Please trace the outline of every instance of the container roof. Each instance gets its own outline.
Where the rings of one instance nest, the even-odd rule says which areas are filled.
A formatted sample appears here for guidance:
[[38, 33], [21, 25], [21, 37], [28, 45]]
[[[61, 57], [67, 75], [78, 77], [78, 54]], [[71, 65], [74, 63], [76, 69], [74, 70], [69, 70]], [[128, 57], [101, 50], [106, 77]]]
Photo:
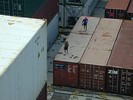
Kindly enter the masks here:
[[99, 24], [98, 25], [98, 26], [89, 44], [80, 62], [85, 64], [100, 65], [104, 66], [106, 65], [110, 55], [112, 49], [118, 33], [122, 22], [122, 20], [114, 19], [112, 19], [102, 18]]
[[14, 17], [10, 16], [0, 15], [0, 77], [3, 74], [10, 65], [23, 49], [36, 33], [39, 29], [40, 28], [43, 26], [46, 21], [44, 21], [37, 19], [26, 18], [18, 17]]
[[125, 20], [122, 25], [121, 28], [120, 33], [119, 31], [119, 35], [113, 49], [112, 54], [109, 60], [108, 65], [109, 66], [128, 69], [133, 69], [133, 21], [129, 21]]
[[64, 44], [61, 48], [55, 58], [55, 60], [57, 60], [67, 62], [71, 62], [75, 63], [79, 62], [87, 46], [87, 45], [89, 42], [92, 36], [93, 32], [94, 32], [96, 27], [97, 27], [98, 21], [99, 23], [100, 18], [90, 17], [88, 17], [89, 22], [88, 25], [88, 31], [86, 32], [84, 32], [82, 24], [82, 21], [84, 17], [80, 17], [78, 21], [74, 27], [72, 31], [68, 37], [67, 40], [69, 43], [68, 53], [64, 53]]
[[127, 10], [127, 8], [129, 4], [130, 0], [109, 0], [106, 6], [106, 9], [110, 9], [123, 10]]
[[126, 12], [131, 13], [133, 13], [133, 0], [131, 0], [130, 3], [129, 8], [128, 6], [128, 11]]

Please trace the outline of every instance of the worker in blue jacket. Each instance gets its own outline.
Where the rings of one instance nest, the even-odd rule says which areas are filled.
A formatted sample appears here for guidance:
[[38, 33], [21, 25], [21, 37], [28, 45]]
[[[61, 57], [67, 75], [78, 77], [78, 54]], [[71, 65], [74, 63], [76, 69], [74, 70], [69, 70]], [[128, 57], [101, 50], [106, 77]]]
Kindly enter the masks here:
[[87, 32], [87, 27], [88, 19], [86, 16], [82, 21], [82, 26], [84, 26], [84, 28]]

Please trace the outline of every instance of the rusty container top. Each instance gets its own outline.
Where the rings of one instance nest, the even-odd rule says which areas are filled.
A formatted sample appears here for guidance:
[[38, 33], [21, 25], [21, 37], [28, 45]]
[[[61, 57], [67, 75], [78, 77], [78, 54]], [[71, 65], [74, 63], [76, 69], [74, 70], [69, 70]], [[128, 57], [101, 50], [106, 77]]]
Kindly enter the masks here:
[[[65, 53], [64, 50], [64, 45], [61, 47], [58, 53], [55, 58], [55, 60], [60, 61], [68, 62], [72, 62], [76, 63], [79, 62], [89, 42], [92, 36], [93, 32], [94, 32], [96, 27], [97, 27], [98, 21], [99, 23], [100, 18], [90, 17], [88, 17], [89, 22], [87, 32], [85, 33], [78, 33], [79, 30], [77, 29], [81, 29], [79, 28], [83, 27], [81, 22], [79, 21], [82, 20], [83, 17], [81, 17], [74, 27], [74, 28], [70, 34], [69, 35], [67, 39], [68, 43], [69, 41], [68, 53]], [[93, 25], [93, 29], [92, 27]]]
[[110, 9], [123, 10], [127, 10], [127, 8], [130, 2], [130, 0], [109, 0], [106, 6], [106, 9]]
[[133, 0], [131, 0], [130, 3], [130, 4], [127, 11], [129, 13], [133, 13]]
[[48, 23], [49, 24], [54, 17], [58, 12], [59, 7], [58, 6], [58, 0], [46, 0], [38, 10], [34, 13], [32, 17], [35, 18], [43, 19], [43, 18], [47, 19]]
[[108, 65], [109, 66], [120, 68], [129, 69], [133, 69], [133, 21], [130, 21], [126, 20], [124, 21], [123, 21], [119, 34], [119, 35], [116, 42], [114, 46], [114, 48], [112, 52], [111, 56], [109, 60]]
[[110, 55], [112, 49], [118, 33], [122, 22], [122, 20], [116, 19], [112, 19], [102, 18], [99, 23], [97, 28], [88, 46], [80, 62], [84, 64], [100, 65], [104, 66], [106, 65]]

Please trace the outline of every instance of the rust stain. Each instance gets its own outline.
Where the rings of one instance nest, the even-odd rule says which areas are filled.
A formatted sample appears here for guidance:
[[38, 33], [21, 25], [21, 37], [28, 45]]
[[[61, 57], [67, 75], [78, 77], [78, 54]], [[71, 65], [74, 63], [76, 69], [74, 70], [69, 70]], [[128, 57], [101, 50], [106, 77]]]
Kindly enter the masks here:
[[105, 33], [101, 36], [106, 37], [113, 37], [111, 36], [110, 36], [108, 32], [106, 33]]

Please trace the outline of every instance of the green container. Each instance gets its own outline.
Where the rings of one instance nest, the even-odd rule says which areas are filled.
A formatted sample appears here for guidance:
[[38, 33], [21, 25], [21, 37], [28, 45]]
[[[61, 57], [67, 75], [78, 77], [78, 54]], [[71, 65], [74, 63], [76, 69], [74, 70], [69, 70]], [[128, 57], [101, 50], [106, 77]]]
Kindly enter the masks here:
[[46, 0], [0, 0], [0, 14], [7, 15], [17, 16], [28, 17], [32, 17], [33, 15], [40, 7]]

